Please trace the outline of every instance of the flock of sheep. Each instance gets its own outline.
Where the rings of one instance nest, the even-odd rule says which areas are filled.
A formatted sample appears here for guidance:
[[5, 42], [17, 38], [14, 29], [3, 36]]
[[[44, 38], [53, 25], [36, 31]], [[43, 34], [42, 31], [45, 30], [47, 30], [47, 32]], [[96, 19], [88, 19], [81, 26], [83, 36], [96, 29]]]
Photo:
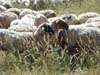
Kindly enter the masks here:
[[[19, 9], [17, 8], [13, 8], [6, 4], [4, 5], [0, 5], [0, 47], [2, 50], [6, 50], [9, 49], [10, 46], [17, 48], [20, 47], [22, 51], [27, 48], [31, 48], [33, 47], [32, 45], [33, 43], [31, 42], [35, 41], [37, 43], [41, 44], [40, 49], [46, 49], [45, 48], [47, 43], [44, 40], [49, 41], [50, 44], [58, 43], [62, 48], [63, 49], [67, 47], [69, 53], [72, 54], [74, 53], [72, 52], [77, 52], [77, 49], [80, 49], [82, 46], [82, 48], [87, 47], [88, 43], [89, 44], [91, 49], [93, 49], [92, 46], [93, 48], [96, 42], [96, 45], [100, 46], [100, 15], [94, 12], [83, 13], [77, 16], [74, 14], [69, 14], [58, 16], [57, 16], [55, 11], [51, 10], [47, 10], [35, 11], [30, 9], [24, 8]], [[42, 48], [41, 47], [42, 45]]]

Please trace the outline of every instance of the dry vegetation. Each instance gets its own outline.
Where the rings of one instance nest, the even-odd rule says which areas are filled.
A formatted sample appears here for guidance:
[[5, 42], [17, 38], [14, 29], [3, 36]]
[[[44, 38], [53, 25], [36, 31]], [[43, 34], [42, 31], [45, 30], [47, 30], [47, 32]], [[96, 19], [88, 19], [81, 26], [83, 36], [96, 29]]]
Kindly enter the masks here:
[[[0, 51], [0, 75], [100, 75], [100, 47], [96, 45], [96, 52], [94, 52], [91, 54], [87, 52], [84, 52], [88, 49], [82, 49], [81, 55], [79, 57], [75, 57], [74, 55], [75, 60], [76, 61], [72, 62], [73, 60], [73, 56], [69, 56], [66, 52], [59, 47], [59, 45], [55, 45], [53, 48], [51, 45], [47, 44], [47, 46], [44, 52], [42, 54], [41, 51], [37, 48], [38, 47], [34, 45], [35, 43], [33, 42], [33, 48], [25, 51], [24, 53], [20, 54], [18, 50], [13, 48], [13, 47], [8, 51]], [[70, 3], [65, 3], [57, 4], [56, 7], [52, 4], [49, 4], [47, 7], [47, 4], [41, 7], [40, 6], [34, 7], [32, 7], [32, 5], [28, 8], [31, 8], [36, 10], [45, 9], [52, 9], [56, 11], [58, 15], [63, 14], [68, 14], [70, 13], [79, 14], [83, 12], [93, 11], [99, 13], [100, 13], [100, 1], [98, 0], [75, 0], [74, 2], [72, 1], [68, 2]], [[61, 49], [62, 50], [62, 54], [61, 55], [58, 53]], [[19, 7], [21, 7], [20, 5]]]

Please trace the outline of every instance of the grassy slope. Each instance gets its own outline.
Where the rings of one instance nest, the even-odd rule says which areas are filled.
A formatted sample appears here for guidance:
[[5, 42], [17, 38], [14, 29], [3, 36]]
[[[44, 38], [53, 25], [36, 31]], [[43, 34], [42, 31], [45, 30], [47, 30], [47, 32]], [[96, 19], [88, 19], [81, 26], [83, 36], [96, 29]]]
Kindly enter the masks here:
[[59, 6], [55, 8], [51, 8], [53, 9], [59, 14], [72, 14], [70, 13], [74, 14], [78, 14], [88, 12], [95, 12], [100, 13], [100, 0], [86, 0], [78, 1], [78, 0], [75, 2], [71, 2], [65, 5], [61, 4], [63, 5], [57, 5]]
[[[55, 53], [48, 55], [48, 57], [46, 58], [42, 58], [42, 57], [38, 59], [36, 63], [33, 64], [33, 70], [30, 72], [28, 68], [24, 67], [28, 65], [27, 61], [24, 66], [20, 60], [19, 61], [20, 57], [19, 55], [19, 57], [15, 57], [12, 52], [8, 54], [4, 52], [0, 51], [0, 75], [63, 75], [63, 73], [59, 71], [59, 69], [55, 71], [56, 67], [60, 68], [58, 62], [59, 64], [59, 56], [55, 55], [57, 54]], [[46, 8], [48, 9], [52, 9], [56, 11], [58, 15], [65, 14], [77, 14], [77, 15], [81, 13], [86, 12], [92, 11], [95, 12], [100, 13], [100, 0], [84, 0], [81, 2], [74, 2], [74, 3], [72, 2], [70, 3], [66, 6], [65, 4], [57, 5], [58, 6], [53, 8], [51, 7]], [[80, 57], [81, 61], [85, 59], [84, 58], [86, 58], [87, 58], [86, 62], [87, 60], [86, 64], [85, 63], [81, 62], [84, 64], [78, 64], [78, 69], [74, 72], [70, 72], [69, 67], [70, 69], [69, 65], [70, 63], [70, 59], [67, 58], [67, 62], [62, 63], [65, 64], [67, 63], [66, 70], [64, 71], [64, 75], [99, 75], [100, 73], [99, 61], [100, 61], [98, 58], [100, 58], [99, 53], [98, 55], [94, 56], [96, 55], [93, 56], [87, 55], [87, 57], [84, 57], [85, 55], [83, 57], [83, 58], [81, 58]], [[87, 65], [89, 67], [88, 71], [87, 68], [84, 68], [81, 72], [80, 68], [85, 65], [85, 66]], [[39, 67], [36, 66], [41, 65], [45, 66], [42, 70], [41, 72], [40, 69], [41, 71], [41, 66]], [[94, 62], [96, 62], [99, 64], [94, 65]], [[52, 69], [48, 69], [47, 65], [48, 66], [50, 66], [48, 67]], [[48, 59], [48, 63], [44, 63], [47, 62]], [[56, 58], [57, 60], [54, 59]], [[42, 65], [41, 63], [42, 61]], [[54, 68], [54, 72], [53, 70]], [[26, 70], [23, 70], [24, 69]]]

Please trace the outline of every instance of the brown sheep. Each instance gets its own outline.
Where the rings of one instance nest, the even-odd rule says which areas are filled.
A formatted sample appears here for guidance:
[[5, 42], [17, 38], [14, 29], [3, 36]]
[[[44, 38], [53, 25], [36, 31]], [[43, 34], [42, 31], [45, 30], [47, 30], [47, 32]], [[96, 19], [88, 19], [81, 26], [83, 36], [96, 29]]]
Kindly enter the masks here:
[[35, 16], [34, 21], [34, 25], [38, 26], [42, 24], [43, 23], [47, 23], [48, 22], [47, 18], [43, 15], [41, 14], [39, 14]]
[[0, 28], [8, 28], [10, 25], [11, 21], [16, 20], [14, 19], [18, 19], [18, 16], [15, 14], [11, 12], [2, 12], [0, 15]]
[[14, 50], [11, 48], [15, 48], [15, 49], [20, 51], [18, 52], [22, 52], [27, 49], [32, 48], [32, 47], [33, 33], [31, 32], [17, 32], [6, 29], [0, 29], [0, 49], [3, 50]]
[[53, 21], [50, 26], [51, 26], [55, 33], [58, 33], [59, 29], [63, 29], [68, 30], [68, 26], [63, 20], [59, 19], [58, 19], [54, 21]]

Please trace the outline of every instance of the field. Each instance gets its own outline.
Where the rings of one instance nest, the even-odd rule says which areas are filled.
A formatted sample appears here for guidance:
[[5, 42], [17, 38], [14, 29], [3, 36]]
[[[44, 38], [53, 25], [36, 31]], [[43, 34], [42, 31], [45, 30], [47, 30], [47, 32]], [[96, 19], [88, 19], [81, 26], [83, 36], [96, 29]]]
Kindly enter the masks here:
[[[83, 51], [79, 57], [78, 58], [76, 57], [74, 62], [72, 62], [73, 56], [70, 56], [65, 53], [65, 50], [62, 50], [62, 54], [61, 55], [57, 52], [61, 49], [60, 48], [59, 46], [52, 47], [52, 46], [48, 44], [44, 53], [44, 54], [40, 52], [38, 48], [35, 46], [34, 45], [35, 43], [33, 42], [33, 48], [29, 50], [25, 50], [25, 53], [21, 54], [17, 51], [19, 50], [13, 48], [13, 47], [8, 51], [0, 51], [0, 75], [100, 75], [100, 47], [98, 46], [96, 46], [96, 52], [92, 53], [94, 54], [87, 53], [89, 52], [84, 52], [85, 50], [84, 48]], [[88, 12], [96, 12], [100, 14], [100, 0], [74, 0], [67, 3], [63, 3], [55, 5], [49, 4], [47, 7], [47, 5], [34, 7], [33, 8], [31, 4], [29, 7], [26, 8], [29, 8], [37, 10], [47, 9], [51, 9], [57, 12], [58, 15], [67, 14], [77, 14], [77, 15], [81, 13]], [[23, 7], [21, 6], [15, 5], [19, 8]]]

